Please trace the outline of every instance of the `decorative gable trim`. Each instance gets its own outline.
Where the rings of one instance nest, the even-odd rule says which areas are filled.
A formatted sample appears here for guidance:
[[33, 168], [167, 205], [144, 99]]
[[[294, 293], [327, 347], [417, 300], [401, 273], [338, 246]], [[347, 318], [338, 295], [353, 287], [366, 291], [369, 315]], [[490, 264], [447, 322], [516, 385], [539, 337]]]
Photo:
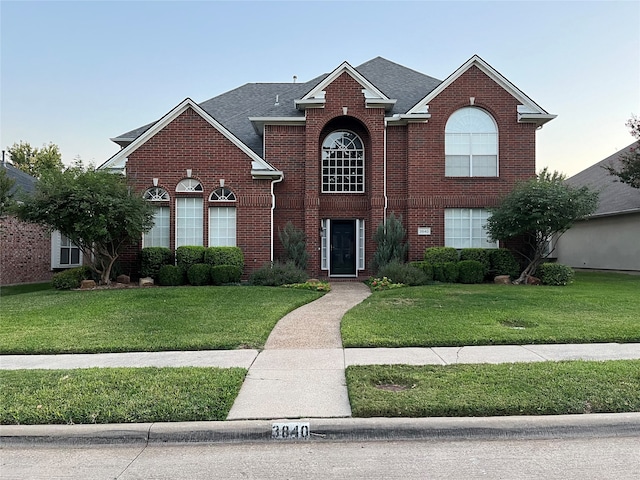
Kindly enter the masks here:
[[521, 103], [516, 112], [519, 123], [535, 123], [539, 126], [557, 117], [557, 115], [550, 114], [541, 107], [481, 58], [477, 55], [474, 55], [425, 97], [407, 112], [408, 115], [415, 114], [423, 114], [428, 112], [430, 102], [468, 70], [474, 66], [479, 69]]
[[190, 98], [186, 98], [152, 126], [128, 145], [122, 149], [99, 167], [100, 169], [124, 172], [128, 156], [154, 136], [177, 118], [189, 108], [193, 110], [249, 157], [252, 163], [252, 173], [257, 170], [261, 174], [268, 171], [270, 175], [274, 175], [282, 174], [243, 143], [227, 129], [210, 115]]
[[304, 96], [300, 99], [294, 101], [295, 107], [300, 110], [304, 110], [307, 108], [323, 108], [325, 103], [326, 88], [342, 74], [346, 73], [362, 86], [362, 92], [365, 99], [365, 104], [367, 108], [384, 108], [388, 111], [392, 109], [397, 100], [389, 98], [372, 83], [369, 81], [347, 62], [345, 61]]

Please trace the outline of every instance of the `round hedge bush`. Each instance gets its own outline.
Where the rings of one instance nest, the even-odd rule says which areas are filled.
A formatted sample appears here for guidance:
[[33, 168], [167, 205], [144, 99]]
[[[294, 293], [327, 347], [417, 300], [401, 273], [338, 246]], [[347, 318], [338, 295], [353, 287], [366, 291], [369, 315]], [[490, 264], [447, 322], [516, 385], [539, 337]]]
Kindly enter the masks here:
[[211, 273], [210, 275], [211, 266], [207, 264], [201, 263], [190, 266], [187, 272], [187, 278], [190, 285], [196, 286], [209, 285], [211, 282]]
[[477, 284], [483, 282], [485, 274], [485, 266], [481, 262], [474, 260], [463, 260], [457, 263], [458, 271], [458, 282], [465, 284]]
[[158, 275], [158, 284], [165, 286], [178, 286], [184, 284], [184, 275], [182, 271], [179, 267], [172, 265], [165, 265], [160, 268]]

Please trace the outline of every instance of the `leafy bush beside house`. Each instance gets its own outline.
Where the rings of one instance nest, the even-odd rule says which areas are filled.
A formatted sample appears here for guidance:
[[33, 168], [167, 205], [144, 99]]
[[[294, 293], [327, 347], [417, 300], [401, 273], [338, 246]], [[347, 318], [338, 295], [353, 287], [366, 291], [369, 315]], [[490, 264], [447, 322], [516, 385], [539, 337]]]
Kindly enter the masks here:
[[405, 242], [406, 234], [406, 230], [402, 223], [402, 216], [396, 217], [393, 212], [387, 217], [386, 221], [379, 224], [373, 238], [377, 246], [371, 263], [371, 267], [374, 272], [379, 272], [380, 269], [392, 261], [396, 261], [402, 263], [406, 261], [409, 245]]
[[249, 283], [253, 285], [268, 286], [279, 286], [288, 284], [305, 283], [308, 278], [308, 274], [303, 270], [296, 266], [294, 262], [289, 262], [285, 264], [278, 262], [272, 264], [268, 263], [252, 273], [249, 279]]
[[293, 262], [299, 269], [306, 270], [309, 256], [306, 247], [306, 239], [304, 231], [295, 227], [291, 221], [288, 221], [283, 229], [278, 229], [278, 235], [283, 248], [283, 253], [280, 259], [282, 263]]
[[169, 248], [163, 247], [145, 247], [140, 251], [141, 265], [140, 277], [150, 277], [157, 279], [161, 267], [165, 265], [174, 265], [174, 254]]
[[424, 255], [424, 261], [425, 261], [433, 265], [436, 264], [441, 264], [449, 262], [453, 262], [454, 263], [459, 261], [459, 256], [458, 252], [455, 248], [451, 247], [430, 247], [425, 250]]
[[512, 278], [517, 278], [520, 272], [520, 267], [517, 261], [514, 257], [511, 251], [505, 248], [498, 249], [489, 249], [489, 258], [490, 264], [489, 275], [494, 277], [500, 275], [508, 275]]
[[184, 283], [185, 274], [183, 272], [179, 267], [172, 265], [165, 265], [160, 268], [158, 276], [158, 284], [165, 286], [176, 286], [183, 285]]
[[204, 250], [204, 255], [203, 262], [212, 266], [225, 265], [232, 265], [238, 267], [242, 270], [244, 267], [244, 256], [242, 251], [239, 247], [223, 246], [217, 246], [215, 247], [209, 247]]
[[573, 282], [573, 280], [575, 273], [573, 269], [567, 265], [555, 263], [544, 263], [539, 265], [536, 274], [540, 278], [542, 285], [561, 286], [565, 286]]
[[483, 276], [488, 276], [490, 269], [490, 249], [480, 248], [464, 248], [460, 250], [460, 261], [474, 260], [475, 261], [480, 262], [483, 268]]
[[68, 269], [54, 274], [51, 282], [54, 288], [60, 290], [65, 290], [79, 288], [83, 280], [92, 279], [92, 270], [88, 265], [79, 267]]
[[201, 246], [181, 246], [176, 249], [175, 255], [176, 257], [176, 264], [185, 276], [192, 265], [204, 262], [205, 247]]

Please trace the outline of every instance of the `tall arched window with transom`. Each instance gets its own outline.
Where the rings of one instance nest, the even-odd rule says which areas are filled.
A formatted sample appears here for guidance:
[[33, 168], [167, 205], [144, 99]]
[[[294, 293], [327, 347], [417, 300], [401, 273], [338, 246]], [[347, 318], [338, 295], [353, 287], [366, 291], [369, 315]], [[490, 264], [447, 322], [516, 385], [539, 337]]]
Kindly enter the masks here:
[[142, 239], [143, 247], [170, 247], [170, 208], [168, 204], [170, 200], [169, 194], [164, 188], [158, 187], [152, 187], [144, 192], [143, 197], [146, 200], [153, 203], [154, 211], [154, 225], [150, 231], [144, 234]]
[[182, 246], [203, 246], [203, 200], [202, 196], [203, 188], [200, 182], [190, 177], [179, 182], [176, 187], [176, 248]]
[[209, 246], [236, 246], [236, 206], [231, 202], [236, 202], [236, 194], [229, 189], [224, 187], [220, 187], [212, 192], [209, 198]]
[[321, 160], [322, 164], [322, 193], [364, 193], [365, 176], [364, 172], [365, 152], [363, 143], [359, 136], [352, 132], [344, 130], [332, 132], [326, 136], [322, 144]]
[[498, 130], [494, 119], [485, 111], [476, 107], [465, 107], [454, 112], [448, 119], [445, 129], [445, 177], [498, 177]]

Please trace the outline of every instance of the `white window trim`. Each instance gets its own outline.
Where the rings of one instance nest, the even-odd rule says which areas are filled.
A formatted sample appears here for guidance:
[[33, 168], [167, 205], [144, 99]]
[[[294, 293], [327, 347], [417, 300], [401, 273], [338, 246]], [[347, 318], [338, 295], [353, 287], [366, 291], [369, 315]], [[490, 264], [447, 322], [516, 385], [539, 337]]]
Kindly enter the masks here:
[[[157, 209], [166, 208], [168, 211], [168, 219], [169, 229], [168, 227], [169, 234], [169, 238], [167, 239], [167, 243], [166, 248], [170, 248], [170, 232], [171, 228], [170, 213], [170, 207], [167, 205], [156, 205]], [[151, 231], [142, 234], [142, 246], [143, 248], [148, 246], [147, 243], [147, 239]], [[156, 213], [155, 215], [154, 213], [154, 219], [155, 217]], [[155, 228], [155, 224], [154, 227], [152, 228]], [[149, 200], [152, 201], [154, 200]]]
[[234, 226], [234, 230], [233, 245], [228, 245], [226, 244], [221, 246], [237, 246], [237, 210], [235, 205], [225, 206], [221, 205], [217, 205], [213, 202], [209, 205], [208, 212], [209, 217], [208, 218], [209, 223], [208, 230], [208, 246], [220, 246], [216, 242], [212, 242], [212, 229], [213, 231], [212, 213], [213, 209], [223, 209], [221, 208], [229, 209], [233, 209], [234, 215], [234, 220], [235, 224]]
[[[203, 246], [204, 232], [204, 221], [203, 205], [204, 203], [202, 197], [183, 196], [185, 197], [177, 197], [175, 203], [175, 219], [174, 223], [175, 241], [175, 247], [177, 248], [181, 246]], [[180, 221], [179, 208], [178, 203], [182, 200], [187, 199], [196, 199], [201, 201], [200, 208], [200, 238], [198, 243], [187, 243], [183, 244], [179, 243], [180, 238], [179, 231], [179, 219]]]
[[[355, 219], [355, 248], [357, 257], [356, 260], [356, 277], [358, 272], [366, 269], [365, 232], [365, 219]], [[330, 235], [330, 227], [331, 223], [330, 219], [322, 219], [321, 222], [320, 244], [321, 258], [321, 270], [326, 271], [330, 271], [330, 247], [329, 243]]]
[[56, 230], [52, 232], [51, 237], [51, 269], [61, 269], [74, 268], [83, 265], [84, 259], [82, 250], [77, 247], [79, 251], [79, 262], [76, 264], [62, 264], [61, 261], [60, 251], [62, 244], [62, 233]]
[[[321, 186], [321, 193], [326, 194], [362, 194], [366, 193], [366, 158], [365, 143], [359, 135], [349, 130], [339, 129], [330, 132], [324, 139], [321, 145], [320, 152], [320, 166], [321, 174], [320, 178]], [[357, 191], [349, 190], [331, 190], [329, 189], [325, 190], [325, 176], [323, 172], [324, 166], [324, 144], [330, 136], [335, 133], [348, 133], [354, 135], [358, 140], [362, 148], [353, 150], [362, 152], [362, 163], [361, 167], [355, 167], [358, 168], [362, 168], [362, 175], [355, 174], [356, 177], [361, 177], [362, 183], [362, 189]], [[332, 168], [338, 168], [336, 165]]]
[[[445, 246], [450, 247], [458, 249], [467, 248], [499, 248], [499, 242], [490, 242], [487, 234], [487, 246], [476, 246], [472, 244], [468, 247], [461, 247], [457, 245], [452, 245], [447, 234], [447, 230], [446, 226], [447, 220], [447, 211], [460, 210], [465, 210], [469, 211], [469, 235], [468, 239], [471, 243], [474, 237], [472, 232], [473, 224], [473, 211], [481, 211], [488, 212], [487, 208], [465, 208], [467, 207], [459, 208], [456, 207], [452, 208], [446, 208], [444, 212], [444, 242]], [[483, 224], [483, 229], [486, 234], [486, 229]]]

